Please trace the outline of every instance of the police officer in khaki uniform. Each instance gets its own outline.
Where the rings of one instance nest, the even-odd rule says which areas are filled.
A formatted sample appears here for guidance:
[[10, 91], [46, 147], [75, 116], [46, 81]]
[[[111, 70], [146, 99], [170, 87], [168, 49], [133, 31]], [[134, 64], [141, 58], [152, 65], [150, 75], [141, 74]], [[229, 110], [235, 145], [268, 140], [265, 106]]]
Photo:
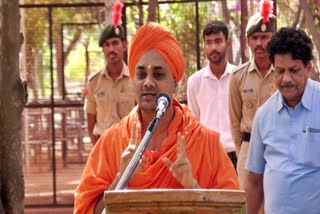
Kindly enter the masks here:
[[273, 14], [269, 14], [269, 22], [263, 23], [263, 17], [258, 13], [250, 17], [246, 30], [247, 41], [253, 55], [253, 59], [235, 68], [230, 80], [229, 105], [230, 124], [233, 141], [234, 141], [238, 158], [237, 170], [239, 178], [240, 186], [244, 191], [246, 188], [246, 180], [248, 173], [245, 169], [245, 164], [247, 157], [248, 150], [252, 125], [256, 110], [277, 90], [274, 83], [274, 68], [269, 60], [266, 47], [276, 29], [276, 18]]
[[99, 39], [99, 45], [102, 49], [106, 62], [105, 68], [92, 74], [89, 78], [87, 85], [87, 93], [85, 103], [85, 110], [87, 113], [88, 131], [92, 143], [95, 144], [102, 132], [116, 122], [118, 122], [131, 111], [135, 104], [133, 84], [130, 79], [127, 65], [124, 62], [124, 54], [127, 48], [127, 44], [126, 42], [123, 28], [119, 26], [115, 28], [113, 25], [108, 25], [103, 30]]

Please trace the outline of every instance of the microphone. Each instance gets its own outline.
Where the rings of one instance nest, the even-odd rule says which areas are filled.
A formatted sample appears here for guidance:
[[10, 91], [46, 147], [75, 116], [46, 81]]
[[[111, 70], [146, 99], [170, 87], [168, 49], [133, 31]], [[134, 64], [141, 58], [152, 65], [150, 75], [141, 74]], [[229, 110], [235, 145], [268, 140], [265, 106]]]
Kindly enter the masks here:
[[156, 117], [158, 119], [160, 119], [163, 115], [167, 108], [170, 104], [170, 99], [168, 95], [164, 94], [159, 94], [158, 98], [157, 99]]

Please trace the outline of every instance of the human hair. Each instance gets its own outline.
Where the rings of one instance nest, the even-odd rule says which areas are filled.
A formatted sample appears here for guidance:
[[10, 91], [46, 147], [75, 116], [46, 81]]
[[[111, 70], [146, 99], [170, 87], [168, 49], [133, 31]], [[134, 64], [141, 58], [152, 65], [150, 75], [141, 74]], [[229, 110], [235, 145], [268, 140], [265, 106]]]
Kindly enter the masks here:
[[228, 29], [226, 25], [222, 22], [217, 20], [213, 21], [209, 21], [211, 22], [207, 23], [203, 31], [203, 38], [204, 40], [206, 35], [207, 36], [211, 34], [216, 34], [220, 32], [222, 32], [224, 34], [226, 41], [228, 38]]
[[269, 53], [269, 58], [272, 63], [274, 63], [274, 59], [276, 54], [291, 54], [293, 59], [297, 60], [302, 60], [305, 67], [313, 58], [312, 52], [313, 46], [311, 38], [302, 30], [292, 27], [284, 27], [277, 31], [273, 36], [268, 44], [267, 49]]

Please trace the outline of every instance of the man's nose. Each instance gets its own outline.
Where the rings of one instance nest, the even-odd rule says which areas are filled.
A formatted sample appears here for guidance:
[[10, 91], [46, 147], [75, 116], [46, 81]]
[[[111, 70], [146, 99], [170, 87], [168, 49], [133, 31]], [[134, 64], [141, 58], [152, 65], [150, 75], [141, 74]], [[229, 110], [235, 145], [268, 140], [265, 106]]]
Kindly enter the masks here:
[[257, 46], [262, 46], [262, 39], [258, 38], [256, 41]]
[[114, 50], [114, 45], [111, 44], [109, 47], [109, 52], [115, 51]]
[[290, 72], [286, 71], [285, 73], [284, 71], [283, 80], [283, 81], [288, 82], [290, 82], [292, 78]]
[[217, 45], [213, 43], [213, 44], [210, 45], [211, 52], [212, 51], [217, 51]]
[[151, 87], [155, 85], [154, 79], [153, 79], [152, 75], [148, 74], [150, 75], [147, 75], [144, 82], [144, 86], [149, 87]]

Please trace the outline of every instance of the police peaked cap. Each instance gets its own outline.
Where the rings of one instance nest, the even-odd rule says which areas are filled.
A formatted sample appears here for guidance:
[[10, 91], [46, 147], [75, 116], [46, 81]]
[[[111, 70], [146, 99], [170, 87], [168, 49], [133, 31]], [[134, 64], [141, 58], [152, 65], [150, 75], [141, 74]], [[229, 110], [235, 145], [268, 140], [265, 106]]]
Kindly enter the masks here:
[[120, 25], [116, 28], [111, 24], [110, 24], [106, 26], [101, 33], [99, 39], [99, 45], [101, 48], [103, 44], [107, 39], [112, 38], [120, 38], [121, 40], [125, 40], [125, 37], [124, 30]]
[[263, 17], [258, 13], [257, 13], [250, 17], [246, 29], [246, 36], [251, 36], [253, 33], [258, 32], [275, 32], [276, 30], [276, 16], [272, 14], [269, 14], [269, 22], [265, 24], [263, 24]]

